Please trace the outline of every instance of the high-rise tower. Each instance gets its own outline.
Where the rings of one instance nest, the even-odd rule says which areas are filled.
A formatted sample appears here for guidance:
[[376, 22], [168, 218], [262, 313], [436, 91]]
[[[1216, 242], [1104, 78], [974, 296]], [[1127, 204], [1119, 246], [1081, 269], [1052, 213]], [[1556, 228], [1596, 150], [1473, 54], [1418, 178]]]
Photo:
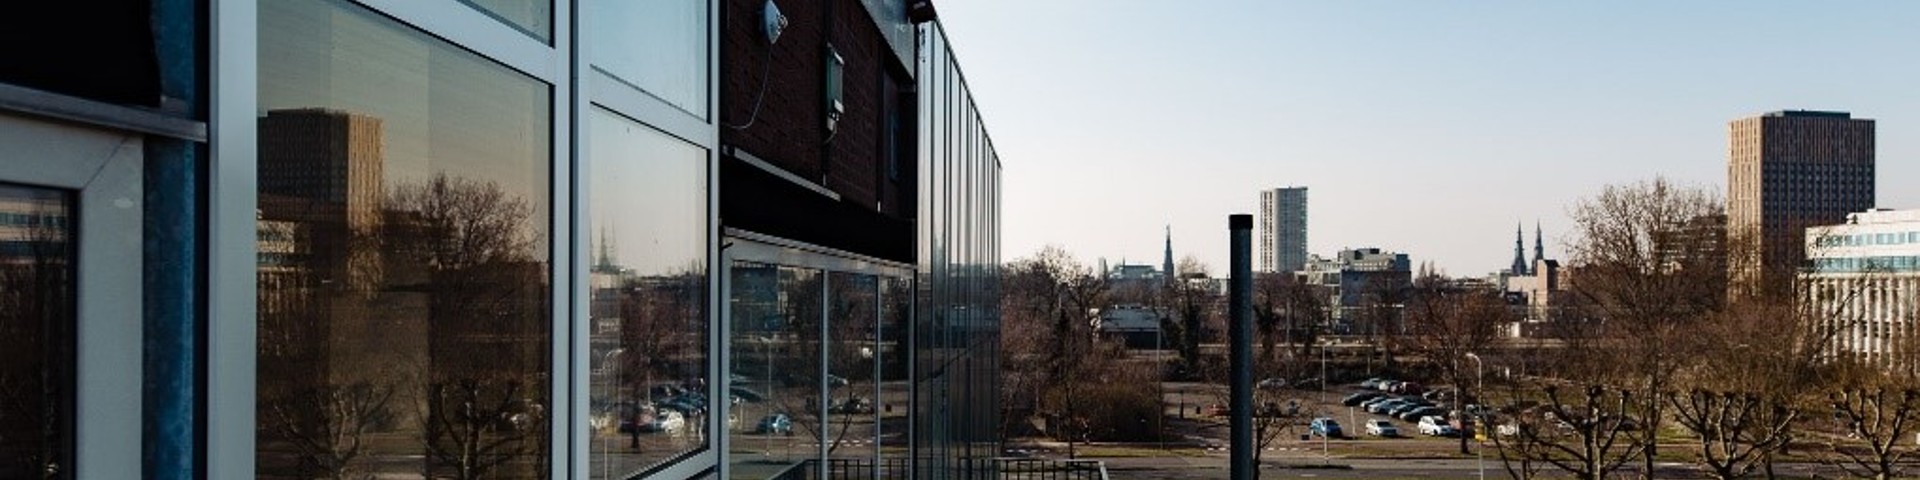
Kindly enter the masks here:
[[1260, 269], [1265, 272], [1292, 272], [1302, 270], [1307, 262], [1307, 228], [1308, 200], [1306, 187], [1289, 187], [1261, 191], [1260, 204], [1259, 252]]
[[1727, 218], [1731, 280], [1745, 293], [1784, 292], [1791, 287], [1792, 276], [1806, 257], [1803, 244], [1806, 227], [1843, 223], [1849, 213], [1869, 210], [1875, 206], [1875, 136], [1873, 119], [1853, 119], [1848, 112], [1778, 111], [1732, 121], [1729, 126]]

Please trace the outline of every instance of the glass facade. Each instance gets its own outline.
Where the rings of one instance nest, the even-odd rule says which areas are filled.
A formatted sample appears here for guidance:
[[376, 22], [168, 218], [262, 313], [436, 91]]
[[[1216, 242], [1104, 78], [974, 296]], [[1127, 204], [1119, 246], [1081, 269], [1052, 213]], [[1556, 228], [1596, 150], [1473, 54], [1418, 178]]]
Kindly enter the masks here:
[[1000, 163], [953, 53], [938, 22], [920, 27], [918, 74], [920, 159], [919, 262], [916, 273], [918, 292], [913, 381], [915, 405], [913, 452], [917, 478], [991, 478], [991, 459], [999, 455], [999, 312], [998, 303]]
[[[963, 478], [984, 476], [997, 452], [998, 161], [939, 29], [907, 23], [901, 2], [849, 2], [833, 20], [869, 12], [881, 29], [854, 31], [848, 58], [847, 113], [873, 132], [838, 136], [835, 176], [815, 184], [790, 164], [818, 143], [770, 144], [750, 166], [741, 145], [722, 145], [720, 85], [753, 81], [719, 77], [722, 14], [721, 0], [464, 0], [428, 2], [381, 0], [140, 0], [131, 15], [162, 73], [126, 76], [157, 109], [50, 91], [61, 120], [0, 100], [0, 132], [90, 159], [50, 158], [45, 169], [0, 161], [0, 478], [534, 479], [551, 478]], [[779, 238], [724, 224], [719, 208], [767, 197], [727, 196], [721, 178], [783, 186], [802, 194], [774, 219], [828, 226]], [[818, 125], [813, 115], [769, 110], [761, 126]], [[837, 198], [865, 187], [868, 176], [891, 192], [868, 203]], [[906, 89], [896, 60], [916, 71], [917, 93]], [[78, 236], [83, 220], [89, 231], [140, 233]]]
[[828, 478], [902, 478], [908, 476], [907, 431], [912, 402], [907, 363], [911, 284], [904, 268], [867, 268], [826, 256], [804, 256], [785, 265], [758, 261], [737, 261], [730, 267], [731, 359], [730, 392], [733, 396], [730, 479], [761, 479], [792, 475], [813, 475]]
[[0, 478], [73, 478], [74, 396], [75, 306], [73, 196], [64, 190], [0, 183]]
[[667, 0], [645, 1], [615, 0], [590, 0], [585, 3], [590, 44], [601, 48], [591, 48], [592, 65], [597, 69], [703, 120], [707, 118], [710, 85], [708, 28], [712, 7], [707, 0]]
[[543, 478], [549, 469], [552, 345], [550, 269], [550, 93], [548, 85], [346, 1], [264, 1], [259, 9], [257, 397], [256, 477], [260, 478], [347, 478], [418, 475], [434, 478]]
[[589, 338], [590, 382], [591, 474], [593, 478], [626, 478], [711, 446], [706, 417], [715, 410], [708, 396], [710, 372], [707, 253], [707, 150], [603, 109], [594, 109], [590, 118], [588, 225], [593, 255], [590, 277]]

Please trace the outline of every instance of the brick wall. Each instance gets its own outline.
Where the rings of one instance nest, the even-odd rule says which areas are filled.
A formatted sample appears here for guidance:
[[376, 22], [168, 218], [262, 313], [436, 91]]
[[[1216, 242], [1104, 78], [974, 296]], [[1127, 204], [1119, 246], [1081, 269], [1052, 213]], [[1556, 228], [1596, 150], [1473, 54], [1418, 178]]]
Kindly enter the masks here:
[[[789, 25], [769, 54], [761, 24], [763, 0], [729, 0], [724, 3], [722, 40], [721, 119], [731, 126], [745, 123], [753, 110], [763, 71], [770, 75], [757, 119], [746, 129], [722, 128], [722, 142], [747, 152], [793, 174], [821, 184], [841, 195], [844, 201], [899, 218], [911, 215], [912, 207], [896, 208], [912, 185], [912, 177], [903, 173], [897, 179], [889, 178], [883, 155], [886, 107], [889, 99], [910, 84], [904, 68], [893, 58], [882, 35], [858, 0], [776, 0], [780, 9], [789, 19]], [[829, 41], [845, 62], [842, 79], [844, 112], [829, 143], [824, 114], [824, 71]], [[912, 136], [911, 121], [902, 123], [901, 136]]]

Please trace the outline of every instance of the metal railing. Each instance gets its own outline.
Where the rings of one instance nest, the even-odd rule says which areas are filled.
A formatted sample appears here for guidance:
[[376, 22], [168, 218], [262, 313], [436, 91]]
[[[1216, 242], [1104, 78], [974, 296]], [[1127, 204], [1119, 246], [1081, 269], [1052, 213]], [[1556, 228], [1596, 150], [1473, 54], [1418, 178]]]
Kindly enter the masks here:
[[[1095, 460], [1072, 460], [1025, 458], [993, 458], [989, 459], [950, 459], [958, 469], [951, 477], [966, 479], [1020, 480], [1110, 480], [1103, 461]], [[826, 460], [825, 479], [839, 480], [854, 479], [876, 480], [916, 478], [907, 458], [894, 457], [877, 460], [869, 458], [838, 458]], [[811, 459], [795, 463], [767, 480], [821, 480], [820, 461]]]

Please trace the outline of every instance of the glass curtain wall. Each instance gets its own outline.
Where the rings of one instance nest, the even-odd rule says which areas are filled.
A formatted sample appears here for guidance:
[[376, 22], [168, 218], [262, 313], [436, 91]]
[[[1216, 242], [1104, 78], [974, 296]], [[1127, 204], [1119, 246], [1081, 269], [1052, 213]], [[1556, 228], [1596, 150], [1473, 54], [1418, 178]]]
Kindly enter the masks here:
[[590, 269], [589, 346], [590, 473], [595, 478], [626, 478], [711, 446], [706, 418], [715, 408], [709, 398], [709, 345], [707, 249], [707, 150], [597, 107], [589, 117], [590, 136], [588, 206], [593, 256]]
[[[223, 21], [222, 29], [256, 32], [258, 53], [245, 68], [256, 69], [257, 215], [250, 223], [256, 248], [253, 475], [262, 478], [547, 478], [557, 471], [589, 471], [592, 478], [685, 477], [713, 472], [720, 413], [741, 397], [720, 391], [711, 265], [716, 251], [711, 187], [718, 127], [708, 118], [713, 98], [713, 0], [618, 1], [462, 0], [429, 6], [345, 0], [259, 1], [252, 19]], [[556, 293], [555, 278], [572, 286]]]
[[720, 431], [738, 427], [739, 415], [729, 413], [729, 406], [744, 397], [720, 390], [715, 348], [720, 323], [714, 320], [711, 270], [714, 240], [712, 177], [718, 131], [708, 117], [714, 86], [711, 74], [714, 1], [706, 0], [589, 0], [578, 3], [580, 65], [574, 67], [584, 99], [579, 127], [586, 149], [576, 173], [584, 214], [573, 234], [586, 237], [587, 311], [576, 313], [576, 329], [585, 329], [585, 374], [572, 377], [587, 394], [587, 419], [573, 424], [587, 433], [573, 437], [585, 441], [587, 478], [688, 478], [714, 466]]
[[907, 437], [905, 421], [910, 402], [904, 362], [911, 290], [909, 278], [862, 271], [842, 271], [737, 260], [730, 271], [731, 351], [730, 392], [735, 398], [731, 431], [731, 479], [765, 479], [797, 474], [809, 478], [908, 478], [904, 445]]
[[258, 313], [256, 473], [259, 478], [543, 478], [550, 472], [552, 337], [550, 162], [551, 86], [356, 4], [329, 0], [261, 1], [258, 12]]
[[936, 22], [920, 26], [918, 59], [920, 190], [924, 196], [920, 206], [919, 247], [919, 329], [913, 336], [919, 347], [914, 356], [913, 389], [916, 406], [913, 421], [913, 454], [917, 478], [991, 478], [991, 458], [998, 456], [999, 386], [999, 313], [997, 300], [999, 253], [999, 160], [941, 28]]
[[0, 478], [73, 478], [76, 341], [75, 217], [75, 194], [62, 190], [0, 182]]

